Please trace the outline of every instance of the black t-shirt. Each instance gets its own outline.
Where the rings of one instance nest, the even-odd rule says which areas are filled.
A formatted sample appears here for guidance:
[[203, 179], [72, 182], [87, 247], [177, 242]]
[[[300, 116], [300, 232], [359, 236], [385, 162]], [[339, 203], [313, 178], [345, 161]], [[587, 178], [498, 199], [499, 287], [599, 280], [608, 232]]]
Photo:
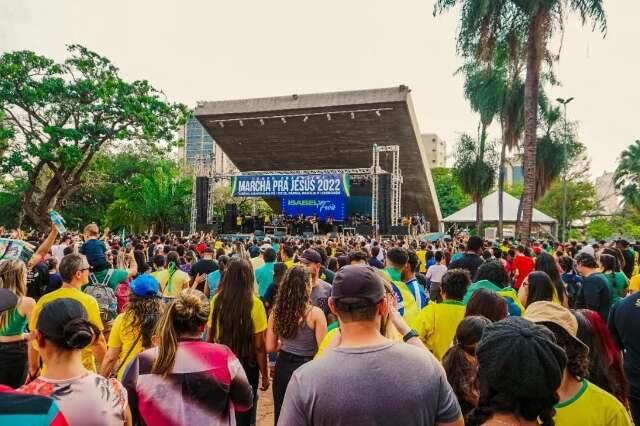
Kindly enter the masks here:
[[635, 258], [634, 252], [630, 249], [625, 249], [622, 253], [625, 261], [625, 265], [623, 269], [624, 274], [630, 279], [632, 277], [634, 268]]
[[475, 254], [466, 253], [462, 256], [449, 264], [448, 269], [466, 269], [470, 274], [472, 280], [473, 280], [477, 270], [484, 261], [481, 257]]
[[582, 309], [585, 308], [598, 312], [603, 320], [603, 321], [607, 321], [611, 304], [611, 298], [612, 296], [610, 292], [607, 278], [601, 273], [596, 272], [584, 278], [582, 285], [579, 290], [576, 299], [576, 308]]
[[33, 298], [37, 301], [44, 293], [49, 283], [49, 274], [47, 266], [43, 263], [39, 263], [32, 268], [28, 273], [27, 278], [27, 296]]
[[[200, 274], [208, 274], [215, 271], [219, 269], [217, 262], [215, 260], [205, 259], [201, 259], [194, 264], [191, 269], [190, 274], [191, 277], [195, 277]], [[204, 291], [204, 287], [205, 283], [203, 282], [197, 286], [197, 290]]]
[[622, 299], [611, 308], [611, 312], [609, 318], [609, 329], [620, 349], [624, 350], [624, 369], [630, 385], [630, 396], [640, 399], [640, 292], [628, 296]]

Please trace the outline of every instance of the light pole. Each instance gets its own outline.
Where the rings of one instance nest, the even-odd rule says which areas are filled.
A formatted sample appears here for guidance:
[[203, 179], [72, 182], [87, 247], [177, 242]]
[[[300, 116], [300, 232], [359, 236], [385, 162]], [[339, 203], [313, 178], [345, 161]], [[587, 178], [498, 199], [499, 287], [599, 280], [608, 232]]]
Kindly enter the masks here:
[[562, 210], [562, 242], [566, 243], [567, 217], [567, 169], [569, 165], [567, 155], [568, 133], [567, 110], [567, 106], [575, 97], [571, 97], [567, 99], [561, 98], [556, 99], [559, 103], [563, 105], [564, 113], [564, 132], [563, 153], [564, 157], [563, 178], [563, 187]]

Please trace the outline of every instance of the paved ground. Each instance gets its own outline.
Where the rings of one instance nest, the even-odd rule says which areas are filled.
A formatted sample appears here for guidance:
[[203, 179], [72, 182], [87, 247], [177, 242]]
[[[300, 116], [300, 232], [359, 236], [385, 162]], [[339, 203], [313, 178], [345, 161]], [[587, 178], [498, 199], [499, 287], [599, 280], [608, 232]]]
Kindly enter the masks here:
[[256, 421], [257, 426], [274, 426], [274, 422], [273, 399], [272, 389], [270, 388], [265, 392], [259, 391], [258, 408]]

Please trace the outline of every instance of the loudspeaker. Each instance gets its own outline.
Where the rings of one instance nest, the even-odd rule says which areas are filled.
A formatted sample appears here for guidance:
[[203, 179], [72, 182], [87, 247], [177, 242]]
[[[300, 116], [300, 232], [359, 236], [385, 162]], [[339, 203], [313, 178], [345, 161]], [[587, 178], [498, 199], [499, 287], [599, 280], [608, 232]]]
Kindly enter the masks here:
[[196, 177], [196, 207], [197, 209], [196, 222], [199, 226], [207, 223], [207, 215], [209, 196], [209, 177]]
[[387, 232], [388, 235], [399, 235], [397, 236], [404, 235], [409, 235], [409, 232], [407, 227], [403, 226], [389, 226]]
[[388, 234], [388, 229], [391, 224], [391, 216], [390, 212], [391, 202], [391, 176], [387, 174], [383, 175], [379, 175], [378, 207], [378, 225], [379, 223], [378, 232], [381, 234]]
[[360, 225], [356, 225], [355, 230], [356, 228], [356, 233], [360, 235], [371, 236], [373, 235], [373, 228], [371, 225], [365, 224], [358, 224]]
[[224, 216], [223, 229], [225, 233], [229, 233], [234, 232], [237, 228], [236, 222], [237, 214], [237, 204], [225, 204], [224, 212]]

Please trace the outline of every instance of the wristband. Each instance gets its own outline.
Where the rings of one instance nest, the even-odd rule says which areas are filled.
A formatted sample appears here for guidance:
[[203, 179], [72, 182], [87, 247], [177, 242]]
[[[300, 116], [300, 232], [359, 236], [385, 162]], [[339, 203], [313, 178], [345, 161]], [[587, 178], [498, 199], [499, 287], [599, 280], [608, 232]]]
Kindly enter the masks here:
[[406, 342], [412, 338], [416, 337], [420, 337], [415, 329], [412, 329], [403, 336], [403, 341]]

